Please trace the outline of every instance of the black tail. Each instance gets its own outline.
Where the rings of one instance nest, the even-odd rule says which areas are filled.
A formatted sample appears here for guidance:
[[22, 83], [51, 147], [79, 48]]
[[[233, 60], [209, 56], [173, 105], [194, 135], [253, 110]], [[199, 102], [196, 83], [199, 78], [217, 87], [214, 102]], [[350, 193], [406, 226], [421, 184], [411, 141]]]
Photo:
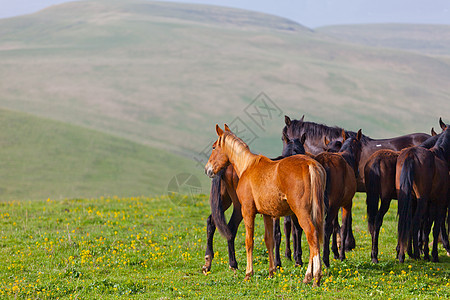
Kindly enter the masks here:
[[409, 238], [409, 234], [411, 226], [412, 216], [412, 209], [411, 205], [412, 199], [412, 194], [414, 175], [414, 157], [412, 153], [406, 157], [401, 171], [399, 192], [398, 199], [398, 214], [399, 218], [398, 225], [398, 237], [400, 245], [406, 249], [407, 243]]
[[367, 210], [369, 229], [374, 228], [376, 216], [378, 212], [379, 202], [381, 191], [381, 184], [380, 159], [376, 159], [371, 165], [366, 164], [365, 175], [366, 199]]
[[212, 183], [210, 197], [210, 202], [211, 212], [214, 223], [221, 234], [228, 240], [232, 238], [232, 234], [226, 222], [222, 203], [221, 186], [222, 176], [225, 170], [221, 170], [223, 171], [218, 172], [216, 176], [212, 179]]

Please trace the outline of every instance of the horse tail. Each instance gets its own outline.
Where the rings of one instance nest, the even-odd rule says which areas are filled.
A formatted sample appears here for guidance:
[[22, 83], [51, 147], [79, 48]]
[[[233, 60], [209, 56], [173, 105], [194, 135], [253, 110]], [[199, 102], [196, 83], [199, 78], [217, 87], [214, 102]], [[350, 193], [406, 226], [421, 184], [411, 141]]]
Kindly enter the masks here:
[[312, 222], [318, 233], [319, 242], [323, 242], [324, 218], [324, 199], [326, 179], [326, 173], [322, 166], [317, 163], [316, 167], [313, 164], [309, 165], [309, 169], [311, 184], [311, 196], [310, 200], [312, 203], [312, 207], [311, 214]]
[[399, 219], [398, 224], [398, 234], [399, 244], [405, 248], [409, 238], [409, 234], [411, 226], [412, 210], [411, 206], [414, 176], [414, 158], [413, 154], [408, 154], [403, 163], [400, 175], [400, 179], [398, 201], [398, 215]]
[[365, 171], [365, 183], [367, 198], [366, 196], [367, 213], [368, 217], [369, 231], [371, 226], [374, 229], [376, 216], [378, 212], [379, 199], [381, 195], [381, 175], [380, 168], [381, 160], [382, 159], [378, 158], [370, 164], [366, 164]]
[[221, 187], [222, 177], [226, 173], [222, 170], [212, 179], [212, 183], [210, 197], [210, 201], [211, 213], [214, 223], [221, 234], [228, 240], [232, 238], [232, 234], [228, 226], [226, 221], [222, 203]]

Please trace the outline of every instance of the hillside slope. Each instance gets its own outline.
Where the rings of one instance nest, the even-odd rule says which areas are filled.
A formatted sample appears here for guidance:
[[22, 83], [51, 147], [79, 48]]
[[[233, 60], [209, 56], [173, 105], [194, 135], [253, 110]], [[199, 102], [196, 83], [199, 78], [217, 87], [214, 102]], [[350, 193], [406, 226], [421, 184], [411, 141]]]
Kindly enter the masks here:
[[316, 31], [341, 41], [345, 41], [366, 46], [377, 47], [390, 48], [413, 51], [420, 53], [434, 55], [441, 55], [450, 56], [450, 25], [389, 24], [361, 24], [359, 25], [347, 25], [329, 26], [317, 28]]
[[127, 196], [154, 195], [166, 193], [170, 179], [183, 171], [192, 173], [203, 182], [205, 188], [207, 183], [201, 173], [201, 169], [197, 168], [189, 161], [169, 153], [105, 134], [58, 122], [46, 120], [21, 113], [0, 110], [0, 172], [0, 200], [51, 199], [105, 196]]
[[[282, 18], [236, 9], [196, 5], [151, 2], [138, 0], [120, 1], [92, 0], [69, 3], [52, 7], [31, 15], [0, 20], [0, 108], [19, 112], [76, 126], [74, 132], [87, 128], [122, 138], [126, 141], [159, 149], [168, 155], [166, 159], [150, 160], [142, 155], [144, 167], [167, 174], [188, 169], [201, 172], [192, 159], [209, 150], [209, 144], [216, 138], [213, 125], [227, 123], [245, 128], [252, 138], [251, 150], [276, 157], [281, 151], [280, 133], [284, 123], [284, 113], [295, 119], [305, 114], [306, 119], [355, 130], [362, 128], [364, 133], [376, 139], [420, 131], [428, 132], [441, 115], [448, 122], [450, 107], [450, 57], [365, 46], [334, 38]], [[112, 178], [110, 194], [117, 190], [134, 194], [133, 183], [116, 189]], [[148, 187], [160, 192], [171, 177], [167, 176]], [[123, 168], [140, 162], [137, 157], [132, 163], [123, 162]], [[73, 181], [83, 183], [90, 177], [80, 177]], [[264, 101], [253, 102], [258, 95], [263, 95]], [[135, 175], [138, 182], [146, 174]], [[268, 111], [263, 102], [273, 105]], [[23, 153], [21, 157], [33, 156], [29, 153]], [[189, 164], [179, 156], [190, 159]], [[430, 42], [424, 36], [423, 44]]]

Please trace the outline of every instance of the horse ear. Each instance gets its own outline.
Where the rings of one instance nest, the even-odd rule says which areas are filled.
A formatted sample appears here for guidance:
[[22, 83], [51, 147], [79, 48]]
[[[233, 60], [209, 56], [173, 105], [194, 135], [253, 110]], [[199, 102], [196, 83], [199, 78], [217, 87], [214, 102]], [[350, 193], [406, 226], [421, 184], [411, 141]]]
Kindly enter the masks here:
[[282, 140], [286, 143], [290, 142], [289, 141], [289, 139], [286, 132], [283, 131], [282, 138]]
[[431, 134], [432, 136], [436, 136], [437, 134], [434, 129], [434, 127], [432, 127], [431, 130]]
[[216, 124], [216, 132], [218, 136], [222, 136], [223, 134], [223, 130], [218, 126], [220, 125]]
[[224, 127], [225, 131], [231, 131], [227, 124], [224, 124]]
[[304, 118], [305, 116], [304, 114], [300, 120], [298, 121], [303, 122], [304, 122]]
[[330, 140], [328, 140], [328, 139], [325, 135], [324, 140], [325, 147], [326, 145], [327, 147], [330, 142]]
[[448, 127], [447, 126], [442, 120], [442, 118], [440, 118], [439, 121], [441, 129], [444, 130]]
[[343, 142], [347, 139], [346, 134], [344, 129], [342, 129], [342, 132]]
[[359, 129], [358, 133], [357, 131], [357, 136], [356, 137], [358, 141], [361, 140], [362, 134], [362, 129]]
[[300, 140], [301, 143], [304, 144], [306, 140], [306, 133], [303, 133]]
[[286, 114], [285, 117], [285, 124], [288, 126], [292, 125], [291, 124], [291, 120]]

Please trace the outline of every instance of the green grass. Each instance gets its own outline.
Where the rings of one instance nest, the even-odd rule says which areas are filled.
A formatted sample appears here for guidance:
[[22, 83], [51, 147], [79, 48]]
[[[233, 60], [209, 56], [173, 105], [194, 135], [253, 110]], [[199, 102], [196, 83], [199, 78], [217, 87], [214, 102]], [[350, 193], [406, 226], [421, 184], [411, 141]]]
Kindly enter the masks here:
[[42, 119], [31, 115], [4, 110], [0, 110], [0, 158], [0, 200], [58, 199], [82, 197], [150, 195], [156, 195], [165, 193], [170, 180], [180, 172], [188, 172], [200, 179], [204, 186], [208, 181], [203, 174], [202, 169], [197, 167], [189, 160], [164, 151], [99, 132], [60, 122]]
[[[363, 298], [384, 299], [448, 299], [450, 295], [450, 260], [440, 246], [439, 256], [440, 264], [407, 259], [403, 265], [395, 260], [396, 202], [392, 203], [391, 209], [386, 215], [380, 239], [380, 263], [376, 265], [370, 262], [370, 240], [367, 230], [364, 199], [362, 193], [355, 197], [353, 219], [357, 245], [355, 250], [347, 254], [347, 259], [343, 262], [332, 260], [330, 269], [325, 269], [321, 287], [315, 289], [301, 282], [307, 267], [294, 267], [291, 261], [282, 258], [283, 268], [272, 278], [268, 278], [268, 259], [263, 239], [263, 223], [261, 217], [257, 215], [254, 258], [255, 274], [249, 282], [244, 282], [245, 258], [243, 225], [239, 230], [236, 242], [237, 258], [240, 269], [235, 273], [229, 269], [225, 240], [217, 234], [215, 240], [215, 257], [210, 275], [204, 276], [200, 270], [204, 262], [205, 238], [206, 234], [205, 221], [209, 214], [208, 197], [203, 195], [191, 197], [180, 195], [169, 198], [165, 196], [154, 198], [143, 197], [129, 198], [112, 197], [89, 199], [0, 202], [0, 294], [2, 298], [89, 299], [97, 298], [142, 299], [191, 298], [200, 299], [260, 298], [309, 299], [359, 299]], [[307, 260], [307, 245], [303, 236], [303, 261]]]

